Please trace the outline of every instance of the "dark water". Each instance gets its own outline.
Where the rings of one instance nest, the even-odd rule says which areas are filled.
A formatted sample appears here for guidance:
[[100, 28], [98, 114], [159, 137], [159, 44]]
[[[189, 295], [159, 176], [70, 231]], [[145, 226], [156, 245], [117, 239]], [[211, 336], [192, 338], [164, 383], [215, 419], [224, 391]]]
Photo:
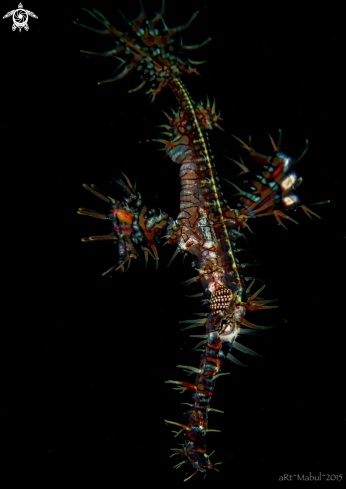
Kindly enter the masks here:
[[[26, 477], [50, 488], [56, 479], [83, 483], [97, 476], [97, 487], [120, 485], [125, 473], [129, 484], [179, 484], [190, 470], [173, 471], [168, 449], [178, 446], [163, 418], [182, 422], [185, 398], [171, 390], [164, 380], [183, 380], [185, 373], [174, 367], [178, 364], [198, 366], [199, 355], [190, 351], [195, 343], [177, 322], [202, 311], [199, 300], [184, 297], [199, 292], [198, 285], [182, 289], [181, 283], [194, 275], [188, 259], [183, 266], [180, 255], [167, 270], [166, 266], [174, 250], [166, 246], [161, 251], [158, 271], [152, 259], [144, 272], [144, 262], [134, 263], [125, 275], [100, 276], [116, 259], [112, 243], [81, 243], [81, 237], [109, 232], [106, 223], [75, 214], [79, 206], [106, 211], [108, 207], [83, 189], [82, 183], [94, 183], [119, 198], [121, 189], [109, 181], [123, 172], [136, 183], [144, 201], [175, 216], [179, 208], [179, 169], [158, 150], [156, 125], [165, 123], [164, 111], [176, 105], [170, 90], [160, 93], [152, 106], [144, 92], [126, 93], [139, 83], [132, 75], [116, 83], [99, 86], [95, 83], [111, 75], [117, 61], [82, 55], [78, 49], [108, 50], [112, 42], [72, 24], [73, 19], [91, 23], [81, 7], [96, 7], [118, 27], [121, 21], [118, 6], [131, 18], [137, 14], [137, 2], [69, 3], [49, 6], [32, 1], [24, 5], [39, 17], [29, 20], [30, 31], [11, 32], [11, 18], [1, 21], [2, 95], [0, 138], [2, 149], [3, 241], [3, 366], [6, 445], [9, 465], [30, 466]], [[279, 298], [279, 309], [246, 316], [250, 322], [275, 326], [257, 338], [245, 338], [242, 343], [265, 355], [265, 359], [239, 358], [250, 366], [246, 370], [232, 364], [223, 366], [232, 375], [218, 380], [212, 406], [226, 413], [210, 415], [210, 428], [223, 430], [209, 435], [209, 451], [216, 449], [213, 461], [222, 461], [220, 472], [192, 479], [189, 484], [275, 482], [285, 474], [342, 474], [339, 441], [341, 426], [342, 356], [340, 334], [343, 329], [343, 277], [342, 152], [339, 135], [341, 88], [339, 30], [332, 15], [316, 11], [314, 23], [306, 10], [287, 12], [282, 5], [274, 11], [265, 6], [231, 5], [218, 1], [167, 1], [166, 22], [170, 26], [186, 21], [197, 8], [201, 11], [183, 39], [191, 45], [211, 36], [213, 41], [190, 57], [208, 61], [200, 67], [201, 77], [192, 76], [183, 81], [195, 100], [215, 97], [225, 131], [211, 134], [210, 139], [219, 176], [232, 179], [239, 170], [221, 155], [237, 158], [232, 133], [246, 141], [250, 132], [255, 149], [265, 152], [271, 147], [263, 126], [277, 139], [277, 128], [282, 128], [284, 150], [296, 157], [303, 151], [307, 138], [311, 147], [296, 171], [304, 180], [298, 192], [305, 204], [331, 199], [331, 204], [311, 208], [324, 218], [309, 220], [300, 209], [291, 216], [301, 224], [287, 223], [288, 231], [278, 227], [273, 217], [262, 218], [250, 225], [256, 235], [246, 234], [252, 251], [242, 259], [261, 265], [247, 269], [245, 275], [266, 279], [265, 298]], [[234, 189], [224, 182], [223, 193], [231, 206]], [[9, 1], [2, 13], [17, 7]], [[153, 2], [149, 15], [160, 6]]]

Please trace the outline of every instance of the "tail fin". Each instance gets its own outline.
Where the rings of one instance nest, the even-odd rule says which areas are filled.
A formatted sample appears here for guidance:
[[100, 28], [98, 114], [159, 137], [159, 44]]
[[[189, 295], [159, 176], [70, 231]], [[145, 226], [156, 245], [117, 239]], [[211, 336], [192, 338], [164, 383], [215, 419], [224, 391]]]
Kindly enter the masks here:
[[[132, 92], [140, 89], [148, 82], [152, 85], [146, 93], [151, 95], [153, 101], [155, 97], [174, 77], [178, 77], [183, 74], [199, 73], [190, 65], [197, 65], [204, 62], [190, 60], [185, 54], [185, 50], [197, 49], [209, 42], [211, 38], [197, 45], [184, 45], [181, 39], [178, 44], [173, 38], [175, 34], [187, 29], [199, 12], [194, 13], [187, 23], [175, 28], [168, 28], [163, 18], [165, 10], [165, 0], [162, 0], [161, 10], [151, 20], [147, 19], [142, 2], [140, 1], [141, 11], [137, 18], [129, 22], [123, 14], [129, 28], [129, 32], [124, 33], [117, 29], [96, 9], [89, 10], [83, 9], [104, 26], [104, 29], [97, 29], [75, 22], [76, 24], [103, 35], [109, 35], [116, 38], [114, 48], [106, 52], [98, 53], [86, 51], [81, 52], [108, 57], [111, 56], [118, 59], [120, 63], [112, 78], [99, 82], [99, 84], [115, 81], [122, 78], [135, 68], [139, 73], [140, 83], [136, 88], [128, 91]], [[160, 31], [157, 25], [160, 20], [162, 24]]]

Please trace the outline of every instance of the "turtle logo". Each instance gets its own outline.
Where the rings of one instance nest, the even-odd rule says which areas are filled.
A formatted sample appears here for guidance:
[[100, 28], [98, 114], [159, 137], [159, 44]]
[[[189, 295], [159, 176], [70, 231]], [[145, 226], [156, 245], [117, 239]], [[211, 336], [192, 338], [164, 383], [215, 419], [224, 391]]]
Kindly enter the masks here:
[[32, 12], [28, 10], [23, 9], [23, 5], [19, 2], [18, 8], [7, 13], [3, 16], [4, 19], [9, 17], [12, 16], [13, 20], [12, 30], [14, 31], [18, 28], [20, 33], [22, 28], [23, 28], [27, 31], [29, 30], [28, 21], [28, 17], [30, 16], [37, 19], [39, 18]]

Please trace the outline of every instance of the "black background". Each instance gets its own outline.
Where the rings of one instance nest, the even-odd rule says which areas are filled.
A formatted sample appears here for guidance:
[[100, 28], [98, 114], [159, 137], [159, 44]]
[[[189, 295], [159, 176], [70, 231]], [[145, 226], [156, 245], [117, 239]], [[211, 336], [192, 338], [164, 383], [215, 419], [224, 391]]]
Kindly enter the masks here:
[[[190, 351], [196, 341], [180, 330], [179, 320], [192, 318], [192, 313], [202, 311], [199, 300], [184, 297], [201, 291], [197, 285], [183, 289], [181, 283], [194, 275], [188, 258], [183, 266], [180, 255], [166, 268], [174, 249], [167, 246], [159, 251], [160, 263], [157, 271], [153, 259], [144, 272], [144, 262], [134, 263], [126, 274], [100, 275], [115, 262], [115, 247], [110, 243], [81, 243], [80, 237], [108, 233], [107, 223], [75, 214], [79, 206], [107, 211], [107, 205], [84, 190], [81, 185], [94, 183], [117, 198], [122, 190], [110, 181], [123, 172], [136, 183], [146, 205], [159, 207], [175, 218], [179, 209], [179, 170], [152, 141], [165, 118], [161, 111], [177, 106], [169, 89], [161, 92], [152, 106], [144, 90], [128, 95], [127, 91], [139, 83], [133, 74], [115, 83], [99, 86], [95, 83], [110, 76], [118, 61], [80, 54], [80, 49], [107, 50], [113, 42], [72, 24], [74, 20], [91, 25], [93, 21], [80, 8], [96, 7], [117, 27], [123, 26], [118, 8], [131, 18], [138, 14], [138, 2], [112, 2], [40, 3], [30, 0], [23, 7], [36, 13], [38, 19], [29, 18], [29, 32], [11, 32], [11, 19], [1, 20], [1, 75], [2, 217], [3, 283], [2, 346], [5, 449], [14, 484], [21, 475], [47, 488], [59, 481], [83, 485], [95, 480], [94, 487], [180, 485], [191, 469], [172, 470], [179, 457], [169, 458], [169, 449], [178, 445], [163, 420], [183, 421], [183, 403], [190, 397], [177, 394], [163, 381], [186, 379], [178, 364], [198, 366], [199, 354]], [[283, 130], [283, 144], [288, 155], [299, 156], [308, 138], [311, 147], [296, 169], [304, 180], [298, 192], [305, 204], [331, 199], [331, 204], [311, 208], [323, 218], [310, 220], [300, 209], [291, 215], [300, 225], [286, 221], [287, 232], [271, 216], [250, 223], [255, 235], [246, 232], [252, 251], [242, 257], [245, 262], [259, 263], [259, 267], [246, 269], [245, 275], [267, 279], [263, 297], [280, 299], [278, 309], [249, 314], [248, 321], [274, 326], [258, 338], [246, 338], [242, 342], [265, 356], [264, 360], [237, 354], [250, 368], [244, 369], [229, 363], [223, 367], [232, 374], [218, 381], [211, 406], [226, 413], [210, 415], [210, 428], [222, 430], [208, 435], [209, 452], [217, 449], [211, 460], [223, 462], [219, 472], [192, 478], [189, 485], [275, 483], [284, 475], [342, 474], [345, 479], [342, 384], [344, 367], [341, 337], [344, 329], [343, 242], [344, 231], [341, 124], [341, 48], [337, 20], [342, 12], [280, 6], [274, 10], [264, 4], [167, 0], [166, 21], [170, 27], [187, 21], [196, 9], [201, 12], [183, 37], [186, 44], [195, 44], [210, 36], [213, 40], [192, 57], [208, 61], [199, 68], [203, 77], [192, 76], [183, 80], [195, 101], [215, 96], [225, 132], [214, 131], [210, 137], [219, 176], [233, 180], [239, 169], [222, 156], [236, 158], [234, 134], [246, 141], [250, 133], [255, 149], [265, 152], [271, 148], [264, 127], [277, 139], [277, 128]], [[223, 191], [230, 205], [235, 190], [224, 182]], [[149, 17], [160, 7], [160, 1], [147, 2]], [[15, 1], [2, 2], [2, 15], [16, 7]]]

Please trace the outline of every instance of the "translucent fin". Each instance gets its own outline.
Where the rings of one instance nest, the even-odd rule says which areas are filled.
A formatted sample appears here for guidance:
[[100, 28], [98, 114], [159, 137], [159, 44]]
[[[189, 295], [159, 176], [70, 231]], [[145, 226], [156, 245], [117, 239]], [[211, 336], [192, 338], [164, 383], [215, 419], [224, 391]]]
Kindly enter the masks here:
[[187, 320], [180, 320], [179, 323], [190, 323], [201, 324], [203, 325], [206, 321], [206, 319], [205, 318], [201, 319], [193, 318], [195, 319]]
[[191, 349], [191, 351], [196, 351], [200, 346], [205, 345], [206, 341], [207, 340], [203, 340], [196, 345], [196, 346]]
[[264, 326], [256, 325], [252, 323], [251, 323], [244, 318], [243, 319], [241, 324], [249, 328], [254, 329], [270, 329], [273, 327], [271, 326]]
[[311, 219], [312, 219], [311, 215], [310, 214], [314, 215], [315, 216], [320, 219], [322, 219], [322, 217], [312, 211], [307, 207], [304, 205], [302, 205], [300, 206], [306, 215]]
[[247, 287], [246, 292], [248, 295], [250, 291], [255, 281], [255, 280], [254, 278], [248, 287]]
[[201, 373], [200, 369], [198, 368], [193, 367], [189, 366], [181, 365], [177, 365], [177, 368], [182, 368], [182, 369], [190, 371], [197, 374], [197, 375]]
[[113, 270], [117, 265], [118, 264], [114, 264], [114, 265], [103, 273], [102, 272], [102, 276], [104, 276]]
[[261, 357], [264, 358], [263, 356], [244, 346], [235, 341], [234, 340], [232, 346], [238, 350], [244, 353], [246, 353], [257, 357]]
[[183, 282], [181, 283], [185, 285], [183, 286], [186, 287], [191, 284], [198, 281], [196, 280], [199, 279], [199, 276], [195, 277], [194, 277]]
[[191, 474], [191, 475], [186, 478], [185, 478], [183, 482], [185, 482], [191, 479], [198, 471], [198, 468], [196, 471]]
[[259, 335], [256, 331], [250, 330], [252, 329], [239, 328], [237, 331], [238, 334], [241, 335], [246, 335], [259, 336]]
[[229, 157], [225, 155], [224, 155], [226, 158], [236, 164], [243, 170], [240, 175], [244, 173], [248, 173], [250, 170], [246, 167], [241, 158], [239, 154], [240, 162]]
[[174, 259], [178, 254], [179, 252], [180, 254], [180, 249], [178, 246], [174, 253], [172, 257], [167, 266], [168, 268]]
[[216, 375], [213, 377], [213, 381], [222, 376], [226, 376], [230, 375], [230, 372], [226, 372], [224, 373], [220, 373]]
[[224, 413], [225, 412], [214, 408], [208, 408], [208, 411], [216, 412], [220, 413]]
[[258, 296], [258, 295], [265, 287], [265, 285], [264, 285], [259, 289], [258, 290], [258, 291], [254, 293], [251, 297], [247, 299], [247, 303], [249, 303]]
[[227, 356], [227, 358], [238, 365], [243, 367], [247, 367], [248, 366], [244, 364], [238, 360], [230, 353], [228, 353]]
[[111, 202], [109, 198], [92, 188], [85, 184], [83, 184], [83, 187], [90, 192], [99, 198], [103, 200], [108, 203], [110, 203]]
[[203, 324], [193, 324], [184, 328], [181, 329], [181, 331], [186, 331], [184, 330], [192, 329], [198, 327], [204, 326], [204, 322]]
[[280, 215], [283, 218], [290, 220], [296, 224], [298, 225], [299, 223], [293, 219], [282, 212], [278, 210], [274, 210], [273, 213], [276, 219], [280, 226], [281, 225], [286, 231], [287, 229], [285, 225], [284, 225], [280, 219]]
[[118, 239], [115, 235], [109, 234], [111, 235], [106, 235], [92, 236], [86, 237], [81, 239], [82, 242], [95, 241], [113, 240], [117, 240]]
[[96, 218], [104, 220], [109, 220], [109, 216], [105, 214], [100, 213], [97, 211], [92, 210], [83, 208], [79, 208], [79, 209], [77, 212], [78, 214]]

